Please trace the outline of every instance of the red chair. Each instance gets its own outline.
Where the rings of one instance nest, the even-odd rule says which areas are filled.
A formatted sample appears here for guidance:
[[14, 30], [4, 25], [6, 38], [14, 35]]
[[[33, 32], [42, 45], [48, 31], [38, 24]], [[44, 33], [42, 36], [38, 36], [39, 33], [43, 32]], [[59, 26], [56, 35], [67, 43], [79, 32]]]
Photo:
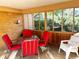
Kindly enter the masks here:
[[23, 57], [33, 55], [38, 53], [38, 40], [36, 39], [32, 39], [30, 40], [24, 40], [22, 43], [22, 55]]
[[32, 33], [33, 31], [32, 30], [24, 29], [22, 33], [23, 37], [32, 37]]
[[46, 46], [48, 42], [49, 36], [49, 35], [48, 31], [44, 31], [42, 35], [40, 41], [42, 42], [39, 42], [39, 46]]
[[46, 46], [48, 42], [49, 36], [49, 35], [48, 31], [44, 31], [39, 42], [39, 45], [42, 51], [42, 52], [46, 50], [48, 48]]
[[2, 37], [4, 41], [7, 46], [7, 48], [11, 51], [15, 50], [20, 49], [20, 44], [12, 44], [12, 43], [8, 35], [6, 34], [2, 36]]

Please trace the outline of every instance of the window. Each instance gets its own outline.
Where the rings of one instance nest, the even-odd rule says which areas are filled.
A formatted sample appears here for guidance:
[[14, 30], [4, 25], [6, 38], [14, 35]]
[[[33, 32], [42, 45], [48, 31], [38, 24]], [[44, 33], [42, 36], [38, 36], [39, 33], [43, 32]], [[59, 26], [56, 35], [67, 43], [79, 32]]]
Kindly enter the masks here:
[[38, 13], [34, 13], [33, 18], [34, 18], [34, 22], [35, 30], [39, 30], [39, 26], [40, 14]]
[[40, 30], [44, 30], [44, 25], [45, 13], [40, 13]]
[[74, 30], [75, 32], [79, 32], [79, 8], [75, 8], [75, 10], [74, 21], [75, 25], [74, 23]]
[[28, 14], [28, 19], [26, 20], [30, 20], [28, 22], [29, 29], [34, 29], [33, 24], [33, 19], [32, 14]]
[[32, 14], [24, 14], [24, 29], [34, 29], [33, 24], [33, 19]]
[[54, 30], [55, 31], [61, 31], [61, 24], [62, 18], [61, 20], [62, 16], [62, 10], [58, 10], [54, 11], [54, 28], [53, 26]]
[[34, 17], [34, 25], [36, 30], [44, 30], [44, 25], [45, 13], [34, 13], [33, 17], [34, 15], [33, 19]]
[[47, 30], [52, 31], [53, 29], [53, 12], [47, 12]]
[[28, 14], [24, 14], [24, 29], [28, 29]]
[[64, 27], [63, 25], [64, 31], [68, 31], [68, 32], [72, 31], [73, 27], [73, 8], [69, 8], [71, 9], [64, 9], [63, 12], [63, 19]]
[[[26, 24], [25, 26], [25, 28], [33, 29], [34, 28], [35, 30], [62, 31], [62, 30], [66, 32], [79, 32], [79, 23], [78, 22], [79, 22], [79, 8], [68, 8], [68, 9], [64, 9], [63, 11], [62, 9], [56, 10], [55, 11], [49, 11], [49, 12], [40, 12], [40, 13], [34, 13], [33, 15], [32, 14], [25, 15], [25, 19], [27, 19], [27, 20], [24, 20], [24, 24]], [[27, 21], [27, 24], [26, 24]], [[27, 16], [27, 17], [26, 16]], [[27, 25], [27, 26], [26, 26]]]

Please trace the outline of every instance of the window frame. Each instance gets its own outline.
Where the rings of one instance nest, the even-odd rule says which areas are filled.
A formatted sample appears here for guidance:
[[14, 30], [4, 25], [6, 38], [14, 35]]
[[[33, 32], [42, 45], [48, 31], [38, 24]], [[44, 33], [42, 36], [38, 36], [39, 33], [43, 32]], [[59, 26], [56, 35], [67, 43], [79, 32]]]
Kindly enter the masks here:
[[[49, 31], [62, 32], [64, 32], [64, 26], [63, 28], [64, 24], [64, 16], [63, 18], [64, 14], [63, 15], [64, 12], [63, 13], [64, 10], [65, 9], [69, 9], [73, 8], [73, 21], [72, 27], [72, 31], [65, 31], [68, 32], [74, 32], [75, 22], [74, 24], [75, 16], [75, 8], [76, 8], [79, 8], [79, 7], [72, 8], [74, 7], [71, 7], [71, 8], [58, 9], [52, 11], [40, 12], [36, 12], [39, 13], [44, 13], [45, 14], [44, 17], [44, 30], [41, 31], [45, 31], [45, 30]], [[61, 24], [61, 31], [55, 31], [54, 28], [52, 30], [47, 30], [47, 12], [52, 12], [53, 16], [52, 14], [52, 26], [54, 27], [54, 19], [55, 21], [54, 16], [54, 11], [56, 11], [57, 10], [62, 10], [62, 11]], [[39, 26], [38, 24], [39, 28], [38, 30], [42, 30], [40, 28], [40, 18], [39, 21]], [[34, 29], [35, 27], [34, 24], [35, 26], [34, 18], [33, 19], [33, 25]], [[33, 12], [32, 14], [34, 14]], [[35, 28], [34, 30], [36, 30]]]

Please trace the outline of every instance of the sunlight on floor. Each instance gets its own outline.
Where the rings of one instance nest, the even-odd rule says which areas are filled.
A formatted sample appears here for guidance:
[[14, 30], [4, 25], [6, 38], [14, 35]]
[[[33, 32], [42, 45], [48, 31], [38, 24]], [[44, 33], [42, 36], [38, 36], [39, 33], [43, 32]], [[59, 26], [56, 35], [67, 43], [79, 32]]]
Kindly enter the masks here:
[[0, 56], [0, 59], [5, 59], [5, 57], [7, 56], [4, 55]]
[[75, 58], [75, 59], [79, 59], [79, 56]]

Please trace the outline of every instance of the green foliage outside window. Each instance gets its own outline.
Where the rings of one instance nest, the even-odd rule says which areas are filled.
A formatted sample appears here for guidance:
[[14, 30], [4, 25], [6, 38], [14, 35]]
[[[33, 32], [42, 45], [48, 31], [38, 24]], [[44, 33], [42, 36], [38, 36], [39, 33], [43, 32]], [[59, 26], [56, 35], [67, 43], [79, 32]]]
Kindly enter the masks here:
[[39, 21], [40, 17], [39, 13], [34, 13], [33, 18], [34, 18], [34, 22], [35, 30], [39, 30]]
[[73, 28], [73, 8], [69, 8], [71, 9], [65, 9], [63, 10], [63, 14], [64, 26], [63, 24], [64, 28], [64, 32], [65, 31], [71, 32]]
[[75, 32], [79, 32], [79, 8], [75, 8], [75, 12], [74, 21], [75, 25], [74, 23], [74, 30]]
[[55, 31], [61, 31], [61, 26], [62, 18], [61, 20], [62, 16], [62, 10], [58, 10], [54, 11], [54, 28], [53, 26], [54, 30]]
[[50, 30], [52, 31], [53, 29], [53, 12], [47, 12], [47, 30], [51, 31]]
[[45, 13], [40, 13], [40, 30], [44, 30], [44, 25]]
[[[79, 8], [71, 8], [62, 10], [60, 9], [61, 10], [56, 10], [51, 12], [47, 12], [47, 20], [46, 18], [47, 22], [47, 24], [46, 22], [47, 26], [46, 29], [50, 31], [53, 31], [54, 28], [54, 31], [61, 31], [61, 25], [63, 26], [62, 29], [65, 31], [70, 32], [74, 31], [75, 32], [79, 32]], [[45, 13], [43, 12], [41, 13], [34, 13], [33, 17], [34, 19], [34, 25], [36, 30], [40, 30], [38, 29], [43, 30], [44, 30], [45, 25], [44, 27], [45, 23], [44, 24], [45, 17]]]
[[34, 13], [33, 17], [34, 15], [34, 25], [35, 23], [34, 27], [35, 25], [35, 30], [39, 30], [40, 27], [40, 30], [44, 30], [44, 17], [45, 17], [44, 13]]

